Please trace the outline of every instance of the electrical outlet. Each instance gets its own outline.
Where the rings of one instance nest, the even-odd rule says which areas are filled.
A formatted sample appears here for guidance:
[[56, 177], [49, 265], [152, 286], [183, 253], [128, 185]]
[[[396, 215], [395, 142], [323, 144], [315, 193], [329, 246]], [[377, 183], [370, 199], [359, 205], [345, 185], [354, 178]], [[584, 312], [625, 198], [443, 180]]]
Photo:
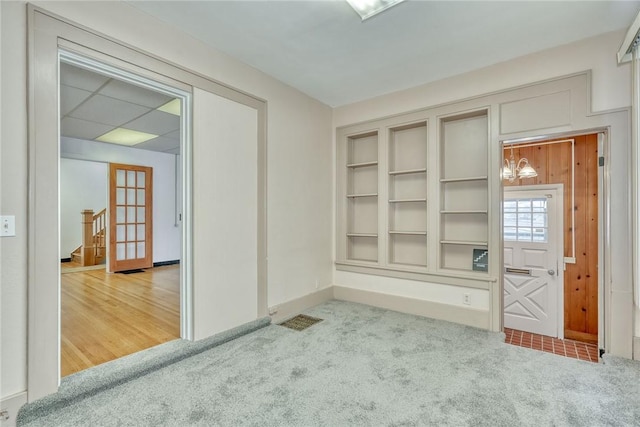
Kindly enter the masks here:
[[472, 304], [470, 302], [470, 294], [466, 293], [464, 295], [463, 302], [464, 304], [468, 305]]

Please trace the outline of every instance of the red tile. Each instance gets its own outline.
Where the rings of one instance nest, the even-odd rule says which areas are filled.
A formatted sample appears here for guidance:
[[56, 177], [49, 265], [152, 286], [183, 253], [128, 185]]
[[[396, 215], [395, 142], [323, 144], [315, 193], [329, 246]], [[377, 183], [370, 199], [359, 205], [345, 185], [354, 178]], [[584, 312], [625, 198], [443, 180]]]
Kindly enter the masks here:
[[559, 339], [521, 331], [505, 328], [505, 343], [527, 348], [529, 348], [576, 359], [589, 361], [598, 362], [598, 349], [596, 345], [589, 344], [568, 340], [559, 340]]

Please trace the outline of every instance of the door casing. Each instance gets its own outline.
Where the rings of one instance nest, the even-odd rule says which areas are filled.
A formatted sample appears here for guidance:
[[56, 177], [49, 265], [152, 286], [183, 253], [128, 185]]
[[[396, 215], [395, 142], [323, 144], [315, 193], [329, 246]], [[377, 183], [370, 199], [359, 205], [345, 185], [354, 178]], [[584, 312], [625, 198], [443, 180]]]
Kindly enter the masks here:
[[[27, 5], [29, 37], [28, 52], [28, 118], [29, 161], [28, 258], [28, 291], [27, 376], [28, 400], [32, 401], [57, 391], [60, 381], [59, 360], [59, 277], [60, 273], [59, 258], [58, 196], [57, 185], [59, 148], [58, 139], [58, 64], [62, 51], [105, 65], [115, 71], [122, 70], [179, 91], [186, 105], [191, 105], [191, 87], [199, 87], [256, 109], [258, 113], [258, 181], [257, 185], [258, 251], [256, 260], [258, 267], [258, 316], [267, 316], [266, 261], [266, 185], [266, 102], [218, 83], [210, 79], [91, 31], [32, 5]], [[181, 336], [191, 340], [195, 316], [191, 311], [194, 290], [192, 258], [192, 206], [191, 125], [183, 126], [182, 168], [183, 184], [183, 216], [181, 280], [185, 287], [181, 292]], [[58, 286], [50, 286], [53, 280]]]

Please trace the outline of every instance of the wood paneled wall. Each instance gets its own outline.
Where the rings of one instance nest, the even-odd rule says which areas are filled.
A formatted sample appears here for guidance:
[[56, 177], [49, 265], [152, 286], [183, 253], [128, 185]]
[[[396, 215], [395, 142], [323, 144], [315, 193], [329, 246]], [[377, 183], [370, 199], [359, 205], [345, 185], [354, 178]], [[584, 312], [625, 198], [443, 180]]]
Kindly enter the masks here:
[[[572, 189], [571, 180], [572, 168], [571, 143], [567, 142], [518, 148], [514, 146], [514, 156], [516, 161], [525, 156], [538, 173], [536, 178], [517, 180], [513, 183], [504, 180], [504, 186], [530, 185], [560, 183], [564, 184], [564, 257], [572, 257], [572, 233], [575, 233], [575, 264], [566, 264], [564, 275], [564, 320], [565, 338], [591, 342], [597, 342], [598, 326], [598, 172], [597, 134], [575, 137], [574, 162], [575, 181]], [[571, 211], [575, 210], [575, 229], [572, 231]], [[504, 157], [508, 159], [511, 153], [510, 149], [505, 149]], [[572, 190], [575, 195], [572, 206]]]

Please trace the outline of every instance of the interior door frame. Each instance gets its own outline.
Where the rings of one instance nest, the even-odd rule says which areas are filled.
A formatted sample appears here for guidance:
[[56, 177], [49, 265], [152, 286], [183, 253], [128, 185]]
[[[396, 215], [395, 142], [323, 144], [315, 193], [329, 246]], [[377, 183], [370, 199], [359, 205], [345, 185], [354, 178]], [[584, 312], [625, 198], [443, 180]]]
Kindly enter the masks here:
[[[614, 336], [609, 329], [615, 323], [625, 323], [612, 320], [611, 295], [612, 291], [611, 254], [611, 204], [610, 200], [611, 188], [611, 178], [610, 174], [611, 162], [611, 130], [617, 130], [620, 125], [616, 123], [608, 127], [596, 127], [591, 129], [577, 130], [555, 134], [551, 133], [519, 138], [498, 140], [500, 167], [504, 164], [504, 148], [512, 144], [540, 142], [564, 138], [571, 138], [583, 135], [598, 134], [598, 152], [599, 162], [597, 170], [598, 190], [598, 342], [599, 352], [608, 352], [612, 344], [612, 340], [620, 341], [621, 335]], [[504, 332], [504, 303], [503, 299], [504, 285], [502, 277], [499, 277], [499, 291], [496, 297], [499, 309], [500, 330]], [[500, 214], [498, 231], [499, 235], [500, 263], [504, 269], [503, 254], [504, 250], [503, 219]], [[504, 198], [504, 186], [501, 178], [499, 197], [501, 209]], [[621, 342], [616, 342], [617, 347]]]
[[[267, 220], [266, 215], [267, 165], [266, 160], [267, 110], [266, 101], [223, 85], [208, 78], [79, 25], [33, 5], [27, 4], [28, 52], [28, 145], [29, 149], [28, 172], [29, 187], [28, 206], [28, 239], [27, 398], [30, 402], [57, 391], [60, 383], [60, 310], [59, 285], [60, 277], [58, 196], [59, 151], [58, 82], [60, 49], [70, 52], [113, 68], [114, 72], [124, 70], [186, 93], [183, 97], [184, 105], [192, 106], [190, 94], [193, 87], [199, 87], [257, 110], [258, 124], [257, 147], [258, 152], [257, 213], [258, 248], [256, 259], [258, 268], [257, 297], [258, 317], [267, 316]], [[194, 288], [198, 286], [193, 280], [192, 209], [192, 150], [190, 142], [192, 137], [191, 116], [183, 130], [182, 165], [183, 186], [182, 215], [183, 224], [181, 273], [185, 288], [181, 295], [181, 335], [183, 339], [193, 339], [194, 313], [184, 307], [192, 308]]]
[[[184, 107], [180, 117], [181, 123], [181, 157], [182, 163], [181, 190], [182, 202], [180, 208], [182, 212], [182, 221], [176, 220], [176, 224], [182, 223], [181, 241], [180, 296], [180, 327], [181, 337], [185, 339], [192, 339], [193, 334], [192, 317], [193, 308], [192, 303], [193, 284], [192, 279], [192, 257], [191, 253], [192, 227], [192, 154], [191, 128], [192, 112], [192, 91], [191, 87], [164, 75], [149, 72], [140, 66], [116, 60], [110, 56], [67, 40], [58, 39], [58, 60], [76, 66], [133, 84], [180, 99]], [[107, 245], [107, 268], [110, 268], [110, 245]]]
[[[555, 230], [556, 246], [556, 275], [558, 283], [557, 296], [557, 304], [558, 302], [556, 332], [558, 339], [564, 339], [564, 219], [563, 214], [564, 210], [564, 186], [561, 182], [556, 184], [544, 184], [520, 186], [503, 186], [503, 203], [507, 193], [514, 192], [541, 191], [552, 192], [555, 199], [555, 220], [556, 226]], [[502, 229], [501, 233], [502, 239], [502, 249], [504, 252], [504, 233]], [[501, 261], [504, 275], [504, 256]], [[504, 306], [501, 311], [504, 320]]]

